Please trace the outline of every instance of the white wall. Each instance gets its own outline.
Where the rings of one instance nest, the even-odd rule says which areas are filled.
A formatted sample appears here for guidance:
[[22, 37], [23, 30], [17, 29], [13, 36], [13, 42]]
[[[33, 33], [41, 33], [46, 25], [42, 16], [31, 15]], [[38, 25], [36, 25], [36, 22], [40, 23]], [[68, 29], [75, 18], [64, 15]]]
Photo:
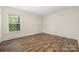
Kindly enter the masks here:
[[55, 13], [53, 13], [50, 15], [44, 17], [43, 20], [43, 32], [47, 33], [61, 36], [71, 38], [77, 39], [79, 43], [79, 7], [75, 7], [73, 8], [68, 9], [61, 11], [59, 11]]
[[[42, 21], [42, 17], [28, 12], [26, 12], [12, 8], [8, 7], [3, 7], [2, 11], [3, 11], [2, 15], [3, 15], [2, 19], [3, 17], [2, 26], [2, 39], [5, 40], [6, 40], [19, 37], [30, 35], [34, 34], [39, 33], [42, 31], [42, 23], [41, 25]], [[8, 18], [7, 18], [9, 14], [18, 15], [20, 16], [21, 20], [21, 31], [19, 32], [14, 32], [12, 33], [8, 32]]]
[[1, 40], [1, 6], [0, 8], [0, 42]]

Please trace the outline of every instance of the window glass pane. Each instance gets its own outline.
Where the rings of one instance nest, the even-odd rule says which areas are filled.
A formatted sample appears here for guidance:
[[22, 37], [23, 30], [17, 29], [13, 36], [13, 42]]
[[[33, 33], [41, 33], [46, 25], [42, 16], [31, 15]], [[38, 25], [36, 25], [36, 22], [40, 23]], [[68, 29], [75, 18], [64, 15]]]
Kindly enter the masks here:
[[18, 22], [20, 25], [20, 16], [18, 16]]
[[9, 24], [9, 31], [16, 31], [16, 25], [14, 24]]
[[20, 16], [9, 15], [8, 17], [9, 21], [9, 30], [10, 32], [15, 31], [20, 31]]
[[16, 18], [14, 18], [14, 16], [9, 15], [9, 24], [16, 24]]
[[16, 24], [16, 30], [19, 31], [20, 31], [20, 24]]

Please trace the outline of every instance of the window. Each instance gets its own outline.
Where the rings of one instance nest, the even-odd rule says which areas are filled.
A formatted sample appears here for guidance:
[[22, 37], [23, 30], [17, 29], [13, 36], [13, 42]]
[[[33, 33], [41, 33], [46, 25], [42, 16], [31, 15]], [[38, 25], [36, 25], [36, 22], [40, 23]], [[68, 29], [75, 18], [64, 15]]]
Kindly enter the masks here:
[[8, 15], [9, 25], [9, 32], [20, 31], [20, 16]]

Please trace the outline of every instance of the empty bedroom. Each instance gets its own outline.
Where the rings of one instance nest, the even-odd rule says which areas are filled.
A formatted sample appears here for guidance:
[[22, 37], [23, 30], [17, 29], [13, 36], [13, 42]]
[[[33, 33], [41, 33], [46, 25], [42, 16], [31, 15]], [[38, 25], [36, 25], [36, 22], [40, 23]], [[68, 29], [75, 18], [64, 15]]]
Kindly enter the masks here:
[[0, 52], [78, 52], [79, 50], [79, 7], [77, 6], [1, 6], [0, 9]]

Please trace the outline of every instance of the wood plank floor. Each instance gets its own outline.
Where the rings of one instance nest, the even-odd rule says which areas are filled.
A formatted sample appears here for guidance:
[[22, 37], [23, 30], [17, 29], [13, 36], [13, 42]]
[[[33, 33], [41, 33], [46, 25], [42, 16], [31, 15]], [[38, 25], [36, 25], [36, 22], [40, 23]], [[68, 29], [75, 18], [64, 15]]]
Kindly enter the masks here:
[[[33, 35], [19, 38], [5, 41], [1, 43], [0, 44], [0, 51], [3, 52], [45, 52], [48, 51], [46, 52], [56, 51], [54, 50], [58, 48], [53, 49], [51, 46], [52, 44], [52, 40], [50, 39], [63, 39], [60, 37], [53, 36], [49, 35], [46, 35], [45, 33], [41, 33], [39, 34]], [[46, 39], [51, 38], [48, 40]]]

